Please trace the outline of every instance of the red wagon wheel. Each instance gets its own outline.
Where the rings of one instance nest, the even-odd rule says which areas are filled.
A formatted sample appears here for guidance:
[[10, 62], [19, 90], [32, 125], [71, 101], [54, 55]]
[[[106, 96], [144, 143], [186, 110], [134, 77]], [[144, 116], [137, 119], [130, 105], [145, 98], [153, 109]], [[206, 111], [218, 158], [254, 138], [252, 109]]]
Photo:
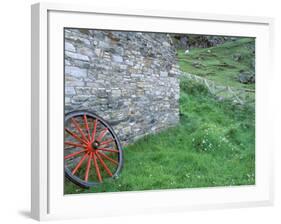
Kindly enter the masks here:
[[77, 111], [66, 114], [65, 119], [65, 123], [64, 160], [65, 174], [67, 178], [79, 186], [87, 188], [102, 183], [105, 178], [116, 178], [119, 174], [122, 168], [123, 163], [122, 148], [119, 140], [112, 128], [105, 120], [93, 113], [86, 111]]

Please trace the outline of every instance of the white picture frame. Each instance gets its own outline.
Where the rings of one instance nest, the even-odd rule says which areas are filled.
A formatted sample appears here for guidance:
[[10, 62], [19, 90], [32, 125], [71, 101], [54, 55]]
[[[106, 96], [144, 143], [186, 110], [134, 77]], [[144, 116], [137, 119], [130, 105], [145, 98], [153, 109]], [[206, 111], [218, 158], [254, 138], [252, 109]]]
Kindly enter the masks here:
[[[272, 57], [273, 41], [273, 19], [269, 18], [181, 12], [115, 9], [99, 9], [89, 6], [40, 3], [32, 5], [32, 129], [31, 208], [31, 214], [33, 218], [39, 220], [62, 219], [89, 217], [110, 216], [143, 213], [183, 211], [195, 209], [257, 206], [273, 204], [273, 167], [272, 144], [270, 140], [270, 111], [266, 106], [268, 100], [266, 94], [270, 87], [270, 83], [265, 76], [272, 76], [270, 61]], [[63, 187], [63, 145], [63, 27], [73, 27], [120, 30], [152, 31], [235, 36], [251, 36], [256, 38], [256, 184], [252, 186], [222, 187], [191, 189], [168, 190], [133, 192], [106, 193], [75, 195], [63, 195]]]

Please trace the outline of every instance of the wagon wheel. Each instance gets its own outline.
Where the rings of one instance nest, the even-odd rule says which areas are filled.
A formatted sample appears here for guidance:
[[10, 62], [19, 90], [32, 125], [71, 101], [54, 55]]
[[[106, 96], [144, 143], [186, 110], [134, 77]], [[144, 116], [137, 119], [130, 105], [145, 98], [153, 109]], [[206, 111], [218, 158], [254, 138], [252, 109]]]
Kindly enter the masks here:
[[116, 178], [120, 172], [123, 164], [122, 149], [120, 142], [117, 136], [110, 125], [105, 120], [91, 112], [83, 111], [77, 111], [66, 114], [65, 121], [64, 162], [65, 175], [69, 180], [82, 187], [88, 188], [102, 183], [105, 178]]

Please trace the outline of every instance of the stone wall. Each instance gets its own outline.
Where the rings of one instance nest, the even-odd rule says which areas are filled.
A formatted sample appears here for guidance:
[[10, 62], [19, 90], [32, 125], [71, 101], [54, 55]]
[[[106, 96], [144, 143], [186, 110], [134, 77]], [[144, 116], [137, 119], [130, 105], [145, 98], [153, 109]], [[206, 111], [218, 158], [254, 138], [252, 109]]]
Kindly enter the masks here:
[[130, 143], [146, 134], [153, 133], [174, 125], [179, 121], [179, 82], [178, 78], [179, 72], [176, 59], [176, 51], [168, 34], [152, 33], [128, 32], [104, 31], [81, 29], [65, 29], [65, 112], [84, 109], [94, 112], [108, 121], [113, 127], [123, 144]]

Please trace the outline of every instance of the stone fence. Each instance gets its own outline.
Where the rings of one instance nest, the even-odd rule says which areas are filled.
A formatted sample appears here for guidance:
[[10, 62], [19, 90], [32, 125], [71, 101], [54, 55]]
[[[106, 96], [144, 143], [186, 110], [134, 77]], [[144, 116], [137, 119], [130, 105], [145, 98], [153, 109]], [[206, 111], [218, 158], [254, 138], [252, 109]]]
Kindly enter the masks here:
[[199, 76], [184, 72], [182, 72], [181, 75], [184, 78], [195, 81], [205, 86], [212, 95], [216, 97], [216, 99], [221, 100], [219, 101], [225, 100], [229, 100], [233, 102], [235, 104], [253, 106], [254, 108], [255, 104], [255, 91], [254, 89], [236, 88], [228, 86], [219, 85], [215, 82]]

